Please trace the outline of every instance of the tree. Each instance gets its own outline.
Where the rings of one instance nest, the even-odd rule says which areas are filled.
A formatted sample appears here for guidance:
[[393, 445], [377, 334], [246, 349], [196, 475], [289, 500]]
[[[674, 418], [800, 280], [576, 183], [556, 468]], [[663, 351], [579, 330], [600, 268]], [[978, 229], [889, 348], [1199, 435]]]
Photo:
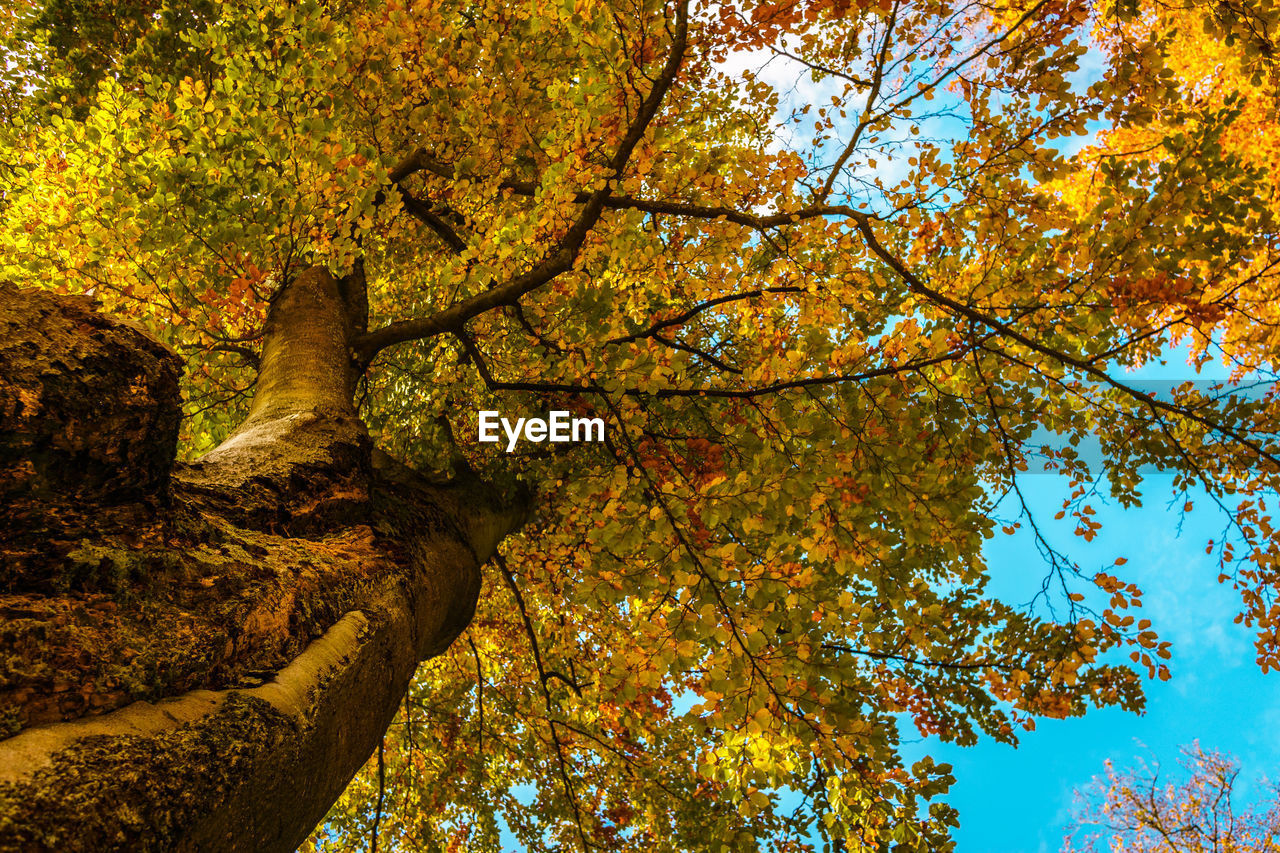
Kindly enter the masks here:
[[[1269, 800], [1242, 806], [1234, 792], [1240, 768], [1237, 761], [1220, 753], [1202, 749], [1198, 743], [1184, 749], [1180, 765], [1189, 774], [1184, 781], [1162, 781], [1160, 767], [1140, 763], [1136, 769], [1120, 771], [1107, 762], [1106, 777], [1081, 794], [1082, 805], [1076, 836], [1090, 826], [1099, 828], [1084, 839], [1082, 850], [1100, 850], [1102, 841], [1112, 853], [1197, 853], [1204, 851], [1231, 853], [1268, 853], [1280, 843], [1280, 806], [1271, 787]], [[1063, 851], [1072, 849], [1069, 840]]]
[[[1146, 26], [1148, 9], [1067, 2], [919, 3], [393, 2], [233, 2], [185, 16], [152, 11], [105, 22], [110, 51], [58, 31], [82, 5], [35, 4], [6, 22], [8, 68], [27, 68], [8, 89], [0, 269], [9, 335], [0, 353], [7, 471], [5, 710], [13, 736], [0, 743], [0, 839], [36, 849], [293, 849], [376, 748], [377, 761], [312, 845], [380, 843], [493, 849], [503, 823], [530, 849], [801, 849], [814, 835], [833, 848], [947, 849], [949, 766], [901, 759], [899, 724], [965, 744], [984, 736], [1011, 742], [1038, 717], [1142, 705], [1141, 672], [1167, 678], [1168, 644], [1130, 614], [1142, 592], [1110, 565], [1096, 571], [1055, 550], [1025, 506], [1019, 473], [1044, 464], [1071, 484], [1060, 517], [1088, 541], [1099, 494], [1137, 504], [1144, 465], [1173, 471], [1175, 492], [1244, 497], [1220, 558], [1268, 614], [1277, 553], [1265, 509], [1277, 476], [1274, 401], [1186, 387], [1158, 396], [1124, 381], [1123, 367], [1159, 359], [1181, 334], [1267, 370], [1275, 357], [1268, 310], [1250, 297], [1275, 282], [1271, 175], [1228, 143], [1234, 109], [1179, 83], [1167, 31]], [[1027, 524], [1048, 561], [1043, 596], [1021, 608], [988, 594], [983, 541]], [[474, 442], [480, 410], [522, 417], [556, 409], [607, 421], [605, 441], [499, 447]], [[1067, 152], [1100, 123], [1158, 133], [1150, 150]], [[1090, 31], [1118, 22], [1097, 81], [1078, 79]], [[50, 291], [91, 294], [103, 311], [140, 320], [146, 335]], [[803, 68], [805, 88], [791, 94], [768, 63]], [[1271, 623], [1259, 620], [1260, 656], [1275, 654]], [[1102, 464], [1075, 448], [1095, 441]]]

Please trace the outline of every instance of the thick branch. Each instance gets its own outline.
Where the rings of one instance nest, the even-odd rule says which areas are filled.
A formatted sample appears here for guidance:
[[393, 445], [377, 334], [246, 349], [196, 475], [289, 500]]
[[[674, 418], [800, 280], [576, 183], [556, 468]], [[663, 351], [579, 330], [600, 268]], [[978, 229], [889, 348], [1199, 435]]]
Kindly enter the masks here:
[[434, 212], [429, 205], [401, 188], [400, 193], [406, 210], [434, 231], [456, 255], [466, 249], [467, 245], [441, 216]]
[[[431, 317], [394, 323], [358, 338], [355, 347], [361, 363], [367, 363], [383, 349], [394, 344], [461, 330], [467, 321], [498, 306], [516, 304], [522, 296], [542, 286], [571, 269], [587, 236], [595, 226], [607, 204], [615, 181], [622, 176], [634, 150], [648, 129], [676, 78], [685, 56], [688, 38], [688, 0], [677, 4], [672, 44], [661, 71], [609, 162], [612, 175], [602, 188], [584, 196], [582, 209], [575, 221], [548, 254], [528, 272], [450, 306]], [[389, 177], [394, 184], [422, 168], [441, 173], [443, 165], [419, 149], [391, 170]]]
[[219, 447], [184, 469], [184, 482], [191, 491], [205, 497], [204, 507], [253, 527], [297, 534], [358, 518], [367, 510], [371, 442], [351, 403], [357, 374], [348, 343], [354, 330], [339, 281], [322, 267], [305, 270], [276, 296], [267, 314], [260, 370], [248, 416]]

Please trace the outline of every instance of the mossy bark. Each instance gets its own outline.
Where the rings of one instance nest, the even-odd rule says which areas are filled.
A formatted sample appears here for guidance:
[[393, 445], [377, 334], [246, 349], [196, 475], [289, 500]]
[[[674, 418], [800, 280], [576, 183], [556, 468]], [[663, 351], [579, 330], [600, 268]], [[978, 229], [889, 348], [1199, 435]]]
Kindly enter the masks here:
[[350, 401], [357, 371], [348, 342], [363, 326], [363, 304], [353, 298], [351, 285], [318, 268], [304, 272], [277, 297], [269, 312], [256, 396], [247, 419], [223, 445], [191, 465], [175, 465], [178, 359], [140, 331], [97, 314], [87, 301], [0, 285], [0, 457], [7, 522], [0, 527], [0, 726], [0, 850], [292, 850], [305, 838], [377, 745], [421, 660], [442, 651], [464, 630], [474, 611], [481, 565], [524, 517], [525, 507], [473, 482], [438, 485], [375, 451]]

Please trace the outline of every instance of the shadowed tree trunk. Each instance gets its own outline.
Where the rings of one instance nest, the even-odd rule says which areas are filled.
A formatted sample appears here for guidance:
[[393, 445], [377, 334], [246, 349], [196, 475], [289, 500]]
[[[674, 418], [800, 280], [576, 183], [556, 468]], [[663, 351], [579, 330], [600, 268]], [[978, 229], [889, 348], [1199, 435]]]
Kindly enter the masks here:
[[433, 483], [375, 450], [351, 402], [358, 371], [349, 343], [366, 325], [362, 284], [313, 267], [278, 294], [268, 314], [256, 392], [248, 417], [222, 445], [191, 465], [174, 464], [180, 410], [178, 358], [135, 328], [96, 313], [89, 300], [0, 285], [0, 562], [0, 734], [0, 850], [292, 850], [305, 838], [373, 750], [391, 720], [418, 662], [446, 649], [471, 619], [480, 583], [480, 566], [525, 516], [526, 504], [476, 482]]

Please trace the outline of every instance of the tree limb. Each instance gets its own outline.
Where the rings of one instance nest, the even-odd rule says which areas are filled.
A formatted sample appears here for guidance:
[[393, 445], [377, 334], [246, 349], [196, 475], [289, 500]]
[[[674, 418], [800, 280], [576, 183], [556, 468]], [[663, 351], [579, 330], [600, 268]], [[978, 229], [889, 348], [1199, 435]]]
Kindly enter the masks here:
[[[676, 78], [687, 48], [689, 2], [685, 0], [677, 5], [671, 47], [661, 72], [610, 161], [612, 180], [587, 196], [583, 209], [574, 223], [546, 256], [525, 273], [445, 308], [431, 317], [394, 323], [363, 336], [356, 341], [355, 348], [361, 362], [368, 363], [381, 350], [393, 344], [459, 330], [470, 319], [498, 306], [516, 303], [520, 297], [571, 269], [588, 235], [598, 221], [612, 190], [613, 182], [620, 178], [636, 146], [643, 137]], [[443, 165], [419, 149], [391, 170], [388, 177], [396, 183], [416, 171], [426, 168], [438, 173]]]

